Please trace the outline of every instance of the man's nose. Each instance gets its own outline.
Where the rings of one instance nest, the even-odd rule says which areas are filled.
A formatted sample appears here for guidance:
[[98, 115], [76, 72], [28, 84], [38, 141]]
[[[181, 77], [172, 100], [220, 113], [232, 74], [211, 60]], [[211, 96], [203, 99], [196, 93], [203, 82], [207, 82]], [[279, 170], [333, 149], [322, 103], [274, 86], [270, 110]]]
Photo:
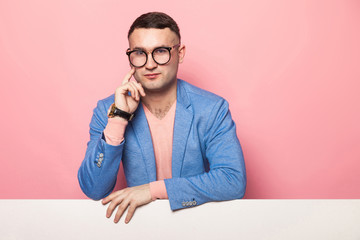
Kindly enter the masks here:
[[155, 62], [151, 54], [148, 55], [148, 60], [145, 66], [147, 69], [152, 69], [156, 68], [158, 64]]

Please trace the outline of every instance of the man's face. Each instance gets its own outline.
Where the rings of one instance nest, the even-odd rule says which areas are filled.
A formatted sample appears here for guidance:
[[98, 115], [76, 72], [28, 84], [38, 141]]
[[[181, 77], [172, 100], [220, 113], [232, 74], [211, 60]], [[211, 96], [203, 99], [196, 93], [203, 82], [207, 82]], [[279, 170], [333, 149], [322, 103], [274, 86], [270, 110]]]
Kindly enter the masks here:
[[171, 49], [171, 58], [169, 62], [164, 65], [157, 64], [152, 58], [151, 53], [156, 47], [170, 47], [179, 44], [179, 39], [175, 33], [168, 28], [162, 29], [158, 29], [152, 28], [148, 29], [140, 28], [133, 31], [129, 38], [129, 50], [140, 49], [148, 53], [148, 60], [144, 67], [137, 68], [134, 76], [136, 80], [142, 84], [143, 88], [147, 91], [154, 91], [158, 92], [165, 91], [175, 84], [177, 78], [178, 64], [181, 63], [185, 54], [185, 48], [183, 45]]

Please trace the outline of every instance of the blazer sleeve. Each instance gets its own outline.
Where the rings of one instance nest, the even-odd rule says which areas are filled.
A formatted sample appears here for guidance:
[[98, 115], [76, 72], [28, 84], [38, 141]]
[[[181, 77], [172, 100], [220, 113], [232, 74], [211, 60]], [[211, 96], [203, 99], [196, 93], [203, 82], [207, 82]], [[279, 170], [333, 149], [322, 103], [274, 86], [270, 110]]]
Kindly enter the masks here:
[[101, 99], [93, 111], [93, 115], [90, 124], [90, 140], [87, 144], [87, 147], [84, 159], [78, 171], [78, 181], [83, 192], [90, 198], [96, 200], [102, 199], [111, 193], [115, 186], [122, 155], [125, 139], [119, 146], [113, 146], [106, 143], [103, 132], [107, 124], [107, 113], [108, 107]]
[[231, 116], [228, 103], [222, 98], [214, 107], [208, 119], [203, 140], [204, 142], [206, 157], [209, 164], [209, 171], [196, 176], [165, 179], [165, 183], [170, 203], [171, 210], [174, 210], [202, 204], [211, 201], [222, 201], [242, 198], [244, 196], [246, 187], [246, 175], [245, 166], [242, 149], [236, 134], [236, 128]]

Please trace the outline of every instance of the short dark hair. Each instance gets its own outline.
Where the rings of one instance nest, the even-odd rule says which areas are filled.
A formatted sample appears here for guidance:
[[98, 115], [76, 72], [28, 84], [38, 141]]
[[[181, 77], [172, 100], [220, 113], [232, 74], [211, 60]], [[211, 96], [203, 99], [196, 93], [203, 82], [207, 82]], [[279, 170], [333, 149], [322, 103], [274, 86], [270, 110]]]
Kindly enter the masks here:
[[168, 28], [172, 31], [178, 36], [179, 40], [181, 39], [180, 34], [180, 30], [176, 22], [168, 15], [164, 13], [160, 12], [149, 12], [144, 14], [143, 14], [136, 19], [131, 26], [128, 33], [128, 38], [129, 38], [131, 34], [135, 29], [142, 28], [150, 28], [163, 29]]

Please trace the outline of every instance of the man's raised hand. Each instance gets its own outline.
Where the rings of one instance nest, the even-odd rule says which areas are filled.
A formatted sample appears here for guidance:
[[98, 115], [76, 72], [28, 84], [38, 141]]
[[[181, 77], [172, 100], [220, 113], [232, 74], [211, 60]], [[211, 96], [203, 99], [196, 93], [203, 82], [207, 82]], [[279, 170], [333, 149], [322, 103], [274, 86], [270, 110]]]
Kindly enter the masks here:
[[[136, 110], [139, 103], [141, 95], [143, 97], [145, 96], [145, 92], [141, 84], [137, 82], [133, 81], [129, 81], [135, 72], [135, 68], [132, 68], [127, 74], [124, 79], [121, 86], [118, 87], [115, 92], [115, 106], [119, 109], [126, 112], [131, 113], [132, 113]], [[130, 91], [130, 95], [128, 94]]]

